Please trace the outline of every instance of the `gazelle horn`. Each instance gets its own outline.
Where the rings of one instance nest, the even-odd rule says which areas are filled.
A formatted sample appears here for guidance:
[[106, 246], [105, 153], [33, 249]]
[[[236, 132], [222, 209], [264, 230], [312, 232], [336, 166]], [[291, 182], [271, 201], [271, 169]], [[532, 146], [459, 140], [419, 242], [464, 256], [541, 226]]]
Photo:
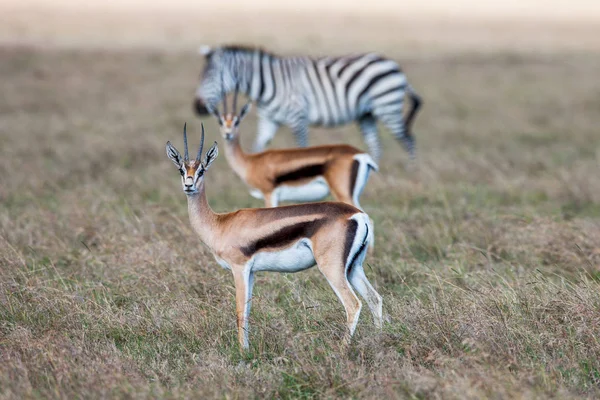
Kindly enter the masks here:
[[184, 143], [184, 148], [185, 152], [184, 159], [186, 162], [189, 161], [188, 146], [186, 129], [187, 123], [184, 123], [183, 135]]
[[196, 157], [196, 161], [200, 161], [201, 159], [203, 149], [205, 132], [204, 131], [204, 127], [202, 122], [201, 125], [201, 139], [200, 143], [199, 150]]
[[236, 84], [233, 101], [233, 111], [232, 111], [234, 115], [237, 113], [237, 103], [238, 89], [238, 85]]

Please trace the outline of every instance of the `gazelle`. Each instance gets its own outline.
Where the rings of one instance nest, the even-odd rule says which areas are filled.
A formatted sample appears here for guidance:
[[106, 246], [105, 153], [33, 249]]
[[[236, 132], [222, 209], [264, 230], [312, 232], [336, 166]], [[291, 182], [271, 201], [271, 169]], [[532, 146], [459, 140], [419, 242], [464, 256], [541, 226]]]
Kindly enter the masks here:
[[236, 292], [236, 307], [239, 344], [243, 348], [248, 349], [248, 321], [255, 273], [259, 271], [286, 272], [298, 272], [316, 265], [326, 278], [345, 308], [347, 318], [348, 338], [353, 335], [362, 306], [354, 291], [358, 292], [367, 303], [373, 315], [375, 326], [382, 328], [382, 298], [368, 281], [362, 266], [370, 238], [370, 223], [367, 214], [350, 205], [339, 202], [312, 203], [273, 208], [243, 209], [229, 213], [215, 213], [208, 204], [205, 192], [205, 174], [218, 155], [217, 142], [212, 146], [201, 161], [204, 139], [204, 126], [197, 155], [194, 160], [189, 160], [186, 129], [184, 124], [184, 156], [168, 141], [166, 145], [166, 154], [180, 171], [183, 190], [187, 196], [189, 219], [194, 230], [211, 251], [219, 264], [233, 273]]
[[365, 187], [371, 170], [377, 171], [378, 167], [369, 154], [348, 145], [328, 145], [300, 148], [272, 149], [257, 153], [245, 153], [240, 145], [239, 124], [250, 109], [250, 102], [243, 106], [239, 114], [236, 114], [237, 90], [234, 95], [232, 114], [227, 112], [226, 96], [223, 96], [223, 114], [219, 113], [218, 109], [208, 109], [217, 118], [222, 136], [226, 141], [225, 152], [228, 163], [239, 177], [251, 188], [250, 193], [255, 198], [264, 199], [265, 207], [275, 207], [282, 201], [308, 202], [322, 200], [329, 195], [330, 190], [335, 198], [339, 201], [351, 204], [360, 209], [359, 197]]

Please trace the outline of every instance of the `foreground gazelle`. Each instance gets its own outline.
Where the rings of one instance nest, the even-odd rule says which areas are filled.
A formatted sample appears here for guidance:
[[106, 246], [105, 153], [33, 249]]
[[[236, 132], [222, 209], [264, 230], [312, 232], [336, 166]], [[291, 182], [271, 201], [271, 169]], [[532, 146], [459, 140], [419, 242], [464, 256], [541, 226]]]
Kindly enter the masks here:
[[183, 190], [187, 196], [189, 219], [194, 230], [211, 251], [219, 265], [233, 272], [236, 291], [236, 306], [239, 344], [243, 349], [248, 348], [248, 321], [254, 276], [256, 271], [297, 272], [316, 265], [326, 278], [345, 308], [349, 338], [354, 332], [361, 309], [361, 303], [355, 294], [354, 289], [365, 299], [373, 315], [375, 324], [379, 329], [382, 325], [382, 298], [368, 281], [362, 266], [369, 241], [369, 217], [353, 206], [338, 202], [311, 203], [274, 208], [243, 209], [230, 213], [214, 213], [206, 200], [204, 174], [218, 155], [217, 142], [212, 145], [201, 162], [204, 139], [203, 125], [199, 150], [195, 159], [190, 162], [188, 154], [186, 128], [184, 124], [184, 158], [168, 141], [166, 145], [167, 155], [176, 166], [181, 174]]
[[226, 97], [223, 95], [223, 114], [219, 113], [218, 109], [208, 109], [217, 118], [222, 136], [226, 140], [225, 151], [227, 161], [238, 176], [251, 188], [251, 196], [265, 200], [265, 207], [277, 207], [280, 201], [308, 202], [322, 200], [329, 195], [330, 188], [334, 197], [339, 201], [351, 204], [360, 209], [359, 197], [367, 182], [371, 168], [377, 172], [378, 167], [369, 154], [351, 146], [342, 144], [317, 146], [301, 148], [273, 149], [257, 153], [246, 154], [242, 149], [239, 136], [239, 124], [249, 110], [250, 103], [246, 104], [238, 115], [236, 109], [237, 89], [234, 95], [233, 113], [227, 113]]

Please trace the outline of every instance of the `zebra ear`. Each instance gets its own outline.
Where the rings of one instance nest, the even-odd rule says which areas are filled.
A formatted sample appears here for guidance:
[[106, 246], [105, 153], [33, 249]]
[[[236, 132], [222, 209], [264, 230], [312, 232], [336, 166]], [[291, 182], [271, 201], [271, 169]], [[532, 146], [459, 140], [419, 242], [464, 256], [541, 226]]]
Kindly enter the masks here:
[[218, 155], [218, 146], [216, 140], [213, 145], [211, 147], [207, 152], [204, 159], [203, 168], [205, 170], [207, 170], [217, 157]]
[[208, 45], [201, 45], [198, 50], [200, 54], [207, 57], [213, 52], [212, 48]]

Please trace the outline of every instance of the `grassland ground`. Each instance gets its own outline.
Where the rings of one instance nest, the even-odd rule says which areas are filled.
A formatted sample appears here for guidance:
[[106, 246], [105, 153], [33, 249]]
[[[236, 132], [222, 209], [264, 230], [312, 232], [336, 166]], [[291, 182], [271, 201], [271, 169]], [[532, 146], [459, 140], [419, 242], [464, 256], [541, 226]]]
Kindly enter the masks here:
[[[384, 298], [384, 312], [390, 317], [382, 332], [376, 331], [365, 309], [352, 344], [347, 348], [340, 343], [344, 324], [343, 308], [317, 269], [293, 275], [259, 274], [251, 317], [250, 354], [241, 354], [236, 343], [233, 282], [229, 273], [219, 267], [191, 231], [179, 178], [163, 151], [167, 139], [180, 144], [183, 121], [187, 121], [191, 144], [197, 143], [201, 123], [192, 113], [192, 95], [201, 64], [192, 51], [141, 47], [133, 49], [47, 47], [20, 43], [0, 47], [0, 397], [249, 398], [393, 397], [418, 398], [590, 398], [600, 396], [600, 113], [600, 53], [562, 50], [538, 52], [511, 51], [404, 53], [386, 46], [386, 54], [398, 60], [426, 102], [415, 127], [419, 153], [419, 173], [405, 172], [406, 154], [385, 129], [380, 133], [386, 147], [380, 173], [373, 175], [360, 202], [376, 225], [376, 249], [366, 262], [366, 273]], [[262, 204], [251, 198], [221, 156], [206, 177], [210, 204], [219, 212]], [[342, 141], [364, 146], [355, 125], [328, 130], [312, 129], [312, 144]], [[253, 139], [256, 120], [253, 114], [242, 125], [244, 146]], [[293, 145], [290, 131], [282, 128], [273, 146]], [[206, 119], [207, 141], [218, 140], [216, 122]]]

